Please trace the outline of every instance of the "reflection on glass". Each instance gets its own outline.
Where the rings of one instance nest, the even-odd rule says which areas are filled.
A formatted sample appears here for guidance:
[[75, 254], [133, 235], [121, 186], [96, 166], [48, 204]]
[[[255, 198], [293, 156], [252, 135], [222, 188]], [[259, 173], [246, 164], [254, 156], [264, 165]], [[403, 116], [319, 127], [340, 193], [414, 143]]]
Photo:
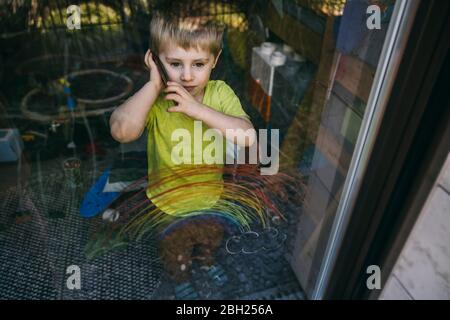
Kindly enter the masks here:
[[[67, 2], [11, 1], [0, 4], [0, 82], [0, 207], [0, 299], [305, 299], [314, 286], [329, 233], [347, 174], [395, 1], [294, 0], [274, 1], [195, 1], [189, 16], [201, 11], [204, 17], [226, 25], [222, 55], [210, 78], [224, 80], [236, 93], [256, 129], [279, 129], [280, 173], [266, 184], [268, 193], [279, 197], [260, 201], [269, 218], [264, 226], [254, 222], [248, 230], [241, 230], [229, 219], [196, 223], [175, 241], [169, 241], [162, 251], [159, 243], [171, 240], [151, 233], [137, 240], [122, 237], [120, 223], [130, 217], [120, 213], [151, 209], [144, 195], [147, 171], [145, 134], [132, 143], [120, 144], [111, 137], [109, 122], [111, 113], [149, 80], [143, 57], [148, 46], [148, 26], [153, 10], [153, 1], [84, 1], [80, 6], [81, 29], [69, 29], [65, 22]], [[235, 189], [226, 194], [230, 209], [237, 203], [253, 206], [252, 200], [262, 196], [250, 192], [238, 198], [237, 187], [249, 182], [262, 183], [263, 179], [239, 168], [228, 168], [227, 174]], [[173, 266], [192, 264], [192, 275], [179, 284], [168, 278], [164, 258], [173, 260]], [[172, 249], [185, 246], [192, 233], [211, 242], [211, 247], [188, 247], [190, 259], [171, 255]], [[379, 7], [380, 29], [368, 29], [368, 5]], [[213, 257], [208, 253], [213, 249], [217, 251]]]

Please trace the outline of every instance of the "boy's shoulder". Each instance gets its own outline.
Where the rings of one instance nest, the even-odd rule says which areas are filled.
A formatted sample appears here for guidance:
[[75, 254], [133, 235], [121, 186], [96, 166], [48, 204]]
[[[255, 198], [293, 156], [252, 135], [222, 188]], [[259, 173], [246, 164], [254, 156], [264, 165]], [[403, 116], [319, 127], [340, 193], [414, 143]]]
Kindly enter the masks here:
[[208, 86], [212, 89], [212, 93], [215, 94], [221, 94], [226, 93], [224, 94], [234, 93], [234, 91], [232, 89], [225, 81], [221, 80], [209, 80], [208, 82]]
[[217, 90], [218, 88], [222, 87], [227, 84], [222, 80], [210, 80], [209, 79], [208, 84], [209, 87]]
[[216, 79], [218, 80], [210, 80], [208, 81], [214, 83], [217, 87], [222, 88], [224, 87], [232, 89], [231, 88], [224, 80]]

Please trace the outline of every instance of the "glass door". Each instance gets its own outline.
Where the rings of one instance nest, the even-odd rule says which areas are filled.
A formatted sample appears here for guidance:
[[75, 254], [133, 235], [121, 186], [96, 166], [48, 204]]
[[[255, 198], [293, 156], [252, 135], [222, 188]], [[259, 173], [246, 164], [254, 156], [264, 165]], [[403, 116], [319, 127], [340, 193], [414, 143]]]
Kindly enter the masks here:
[[[366, 169], [365, 164], [384, 112], [384, 104], [401, 57], [401, 50], [412, 22], [417, 2], [395, 1], [294, 1], [272, 2], [262, 13], [267, 29], [287, 55], [293, 55], [293, 61], [275, 69], [272, 95], [266, 98], [267, 104], [259, 107], [271, 128], [281, 128], [281, 161], [297, 165], [305, 180], [306, 196], [298, 211], [288, 242], [290, 246], [286, 256], [308, 297], [317, 299], [321, 297], [332, 265], [352, 209], [352, 202], [358, 191], [358, 184]], [[297, 72], [290, 72], [298, 66]]]
[[[390, 89], [415, 12], [417, 0], [288, 0], [102, 1], [96, 0], [76, 1], [68, 21], [68, 1], [8, 1], [0, 4], [0, 104], [0, 299], [320, 299], [327, 284], [361, 178], [367, 168], [365, 164], [384, 111], [384, 103]], [[163, 233], [134, 239], [121, 237], [119, 221], [133, 219], [136, 208], [148, 205], [145, 191], [147, 179], [147, 134], [130, 143], [120, 143], [113, 139], [109, 122], [112, 112], [146, 84], [149, 76], [143, 58], [149, 46], [149, 22], [157, 12], [174, 3], [180, 5], [174, 14], [195, 15], [224, 24], [222, 52], [210, 80], [222, 80], [232, 89], [257, 132], [270, 134], [270, 144], [261, 146], [271, 161], [260, 163], [258, 169], [273, 169], [266, 177], [237, 165], [226, 169], [227, 202], [214, 217], [219, 219], [207, 228], [192, 229], [214, 248], [187, 247], [183, 240], [167, 244], [168, 250], [187, 249], [189, 261], [179, 264], [186, 256], [175, 255], [171, 265], [183, 271], [189, 266], [190, 276], [182, 284], [170, 278], [161, 251]], [[251, 222], [249, 231], [236, 227], [236, 219], [220, 219], [226, 216], [255, 217], [252, 205], [266, 218], [265, 224]]]

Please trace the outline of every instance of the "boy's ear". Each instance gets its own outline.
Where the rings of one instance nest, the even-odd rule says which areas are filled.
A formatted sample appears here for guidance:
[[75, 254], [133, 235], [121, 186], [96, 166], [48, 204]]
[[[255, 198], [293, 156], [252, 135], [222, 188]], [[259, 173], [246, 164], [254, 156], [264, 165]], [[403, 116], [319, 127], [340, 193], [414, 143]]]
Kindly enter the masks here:
[[222, 48], [218, 53], [215, 59], [213, 66], [213, 69], [215, 67], [217, 63], [221, 53], [222, 53]]

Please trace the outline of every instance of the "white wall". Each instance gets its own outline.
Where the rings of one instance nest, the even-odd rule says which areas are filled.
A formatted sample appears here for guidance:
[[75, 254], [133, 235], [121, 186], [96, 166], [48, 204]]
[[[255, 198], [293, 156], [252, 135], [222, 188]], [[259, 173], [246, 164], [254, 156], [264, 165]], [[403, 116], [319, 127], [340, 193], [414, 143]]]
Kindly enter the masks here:
[[447, 160], [432, 190], [392, 272], [381, 294], [380, 299], [390, 300], [394, 299], [399, 300], [407, 299], [416, 300], [439, 299], [450, 299], [450, 152]]

